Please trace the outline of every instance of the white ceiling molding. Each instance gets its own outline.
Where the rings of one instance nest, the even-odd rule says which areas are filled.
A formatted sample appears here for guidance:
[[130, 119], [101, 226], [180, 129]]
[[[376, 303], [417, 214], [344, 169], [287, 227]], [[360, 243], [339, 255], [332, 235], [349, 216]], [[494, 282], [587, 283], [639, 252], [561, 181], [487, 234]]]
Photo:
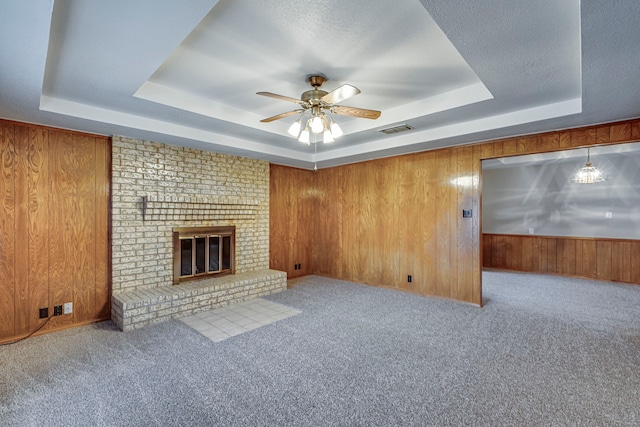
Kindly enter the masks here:
[[40, 105], [42, 110], [95, 121], [170, 135], [183, 138], [207, 142], [221, 146], [240, 147], [244, 150], [256, 153], [265, 153], [275, 156], [280, 156], [310, 162], [314, 159], [311, 154], [294, 151], [281, 147], [244, 140], [204, 130], [141, 116], [92, 106], [45, 96], [42, 96]]
[[342, 158], [359, 155], [364, 153], [385, 150], [392, 147], [412, 146], [416, 141], [429, 142], [461, 135], [469, 134], [526, 123], [574, 114], [581, 113], [581, 98], [572, 100], [566, 101], [544, 106], [526, 109], [469, 121], [463, 123], [448, 125], [402, 135], [387, 140], [383, 140], [346, 147], [336, 150], [321, 153], [316, 156], [316, 161], [321, 162], [331, 160], [338, 161]]

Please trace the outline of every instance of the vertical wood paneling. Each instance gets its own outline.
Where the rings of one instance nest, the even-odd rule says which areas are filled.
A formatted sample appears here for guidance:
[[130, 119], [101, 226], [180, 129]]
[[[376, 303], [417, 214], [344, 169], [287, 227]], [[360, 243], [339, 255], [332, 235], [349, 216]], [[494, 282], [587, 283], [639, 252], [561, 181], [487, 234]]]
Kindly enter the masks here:
[[[315, 236], [313, 214], [316, 202], [314, 190], [314, 172], [293, 168], [271, 165], [270, 176], [270, 242], [270, 268], [286, 271], [289, 279], [312, 273], [313, 269], [313, 253], [312, 244]], [[300, 264], [302, 269], [295, 269], [295, 264]], [[322, 230], [326, 233], [333, 233], [329, 230]]]
[[596, 143], [596, 128], [579, 128], [571, 131], [571, 146], [574, 147], [582, 146], [591, 145]]
[[491, 268], [495, 267], [495, 264], [493, 260], [493, 248], [495, 244], [493, 241], [494, 236], [489, 234], [483, 234], [482, 237], [483, 261], [483, 266]]
[[494, 150], [495, 144], [491, 143], [485, 143], [487, 144], [483, 144], [475, 145], [474, 148], [477, 152], [479, 149], [479, 159], [493, 158], [494, 157]]
[[[74, 222], [77, 218], [74, 203], [76, 188], [74, 173], [74, 136], [63, 132], [55, 131], [50, 131], [50, 143], [49, 170], [56, 172], [51, 174], [49, 182], [50, 206], [56, 208], [50, 209], [49, 235], [53, 237], [49, 239], [49, 299], [51, 306], [49, 310], [53, 311], [53, 305], [57, 305], [74, 300], [74, 269], [79, 268], [78, 260], [74, 250], [78, 243], [74, 237]], [[69, 316], [58, 316], [51, 319], [47, 325], [48, 329], [67, 326], [73, 322]], [[74, 311], [78, 311], [79, 307], [74, 307]]]
[[632, 242], [631, 245], [631, 282], [636, 283], [640, 283], [640, 262], [637, 261], [640, 260], [640, 242]]
[[503, 140], [502, 143], [502, 155], [507, 156], [517, 154], [517, 140], [515, 139], [511, 139], [507, 140]]
[[564, 149], [571, 148], [571, 132], [569, 131], [563, 131], [558, 134], [559, 138], [559, 145], [560, 149]]
[[74, 306], [78, 308], [73, 312], [73, 316], [65, 316], [69, 322], [85, 322], [95, 317], [96, 283], [96, 180], [95, 174], [96, 164], [96, 149], [95, 140], [84, 137], [76, 136], [74, 140], [74, 150], [73, 165], [75, 190], [73, 208], [74, 215], [73, 228], [73, 238], [76, 242], [73, 259], [75, 265], [82, 265], [84, 268], [76, 268], [73, 272], [73, 298]]
[[[532, 237], [531, 239], [533, 248], [532, 249], [532, 254], [531, 271], [542, 271], [542, 241], [542, 237]], [[544, 249], [546, 253], [546, 245]]]
[[533, 261], [534, 245], [535, 241], [532, 237], [527, 239], [522, 239], [522, 254], [521, 271], [533, 271]]
[[14, 336], [15, 332], [15, 222], [15, 138], [15, 125], [5, 124], [0, 127], [0, 263], [0, 340], [9, 337]]
[[507, 268], [507, 262], [508, 242], [506, 236], [498, 235], [494, 237], [495, 247], [492, 258], [493, 258], [493, 266], [497, 268]]
[[600, 279], [612, 279], [612, 246], [611, 242], [598, 240], [596, 243], [596, 247], [597, 267], [596, 277]]
[[29, 333], [30, 318], [34, 313], [30, 305], [30, 286], [28, 274], [29, 264], [29, 223], [28, 200], [30, 195], [29, 188], [29, 165], [28, 161], [29, 149], [29, 128], [25, 126], [15, 126], [15, 160], [14, 164], [15, 178], [15, 241], [14, 245], [15, 253], [14, 274], [15, 292], [14, 299], [15, 319], [15, 336]]
[[547, 267], [546, 271], [550, 273], [558, 273], [558, 265], [557, 246], [557, 242], [555, 238], [547, 238]]
[[[406, 236], [397, 240], [401, 249], [395, 254], [400, 266], [397, 277], [399, 287], [407, 291], [421, 292], [421, 282], [415, 273], [419, 268], [420, 236], [413, 231], [421, 228], [420, 209], [423, 204], [422, 196], [419, 192], [420, 182], [424, 177], [420, 167], [422, 158], [418, 156], [404, 156], [395, 160], [395, 166], [399, 181], [397, 187], [399, 191], [398, 196], [398, 210], [394, 216], [397, 227], [398, 236]], [[412, 274], [412, 282], [408, 282], [407, 276]], [[404, 167], [398, 167], [400, 159]], [[407, 220], [400, 220], [405, 215]]]
[[[454, 252], [456, 256], [454, 262], [458, 273], [457, 288], [451, 297], [460, 300], [469, 301], [473, 299], [474, 293], [473, 283], [474, 267], [474, 249], [479, 244], [473, 239], [475, 216], [480, 214], [474, 203], [474, 196], [473, 185], [477, 178], [474, 169], [473, 147], [465, 147], [457, 150], [457, 184], [458, 188], [457, 195], [457, 224], [456, 228], [457, 236], [457, 248]], [[472, 209], [472, 218], [462, 218], [462, 209]]]
[[576, 241], [567, 239], [556, 239], [557, 243], [557, 254], [560, 259], [557, 263], [558, 267], [558, 273], [572, 276], [576, 274]]
[[[626, 282], [640, 284], [640, 280], [633, 275], [639, 274], [639, 269], [634, 266], [639, 263], [632, 263], [635, 249], [635, 256], [640, 256], [640, 242], [626, 240], [598, 238], [549, 237], [483, 234], [484, 267], [510, 269], [510, 270], [539, 272]], [[522, 247], [522, 260], [519, 264], [515, 261], [507, 262], [506, 258], [517, 255], [517, 250], [511, 249], [518, 246]]]
[[584, 277], [597, 277], [597, 245], [595, 240], [582, 240], [582, 269]]
[[548, 257], [548, 253], [549, 239], [545, 237], [541, 237], [539, 241], [539, 249], [540, 253], [539, 264], [540, 271], [549, 272]]
[[576, 272], [576, 276], [581, 277], [586, 277], [586, 274], [583, 267], [583, 253], [584, 253], [583, 249], [582, 240], [578, 240], [577, 242], [576, 240], [576, 266], [575, 268]]
[[50, 237], [48, 233], [49, 209], [49, 179], [48, 156], [49, 148], [48, 133], [47, 129], [29, 127], [29, 141], [27, 162], [28, 166], [28, 269], [29, 294], [28, 315], [29, 320], [28, 331], [36, 330], [45, 320], [39, 319], [38, 312], [39, 307], [49, 307], [49, 284], [48, 275], [49, 267], [48, 248]]
[[[434, 295], [445, 297], [449, 295], [451, 283], [453, 279], [457, 279], [457, 271], [450, 271], [451, 247], [450, 239], [456, 236], [451, 234], [452, 228], [451, 222], [456, 220], [455, 213], [451, 212], [450, 203], [450, 185], [449, 181], [452, 177], [451, 170], [451, 153], [443, 150], [436, 152], [435, 166], [437, 173], [437, 199], [435, 218], [436, 228], [435, 232], [436, 236], [436, 263], [439, 267], [436, 271], [436, 279], [435, 288], [433, 289]], [[450, 273], [453, 273], [452, 278]]]
[[631, 124], [628, 122], [624, 123], [610, 126], [609, 137], [609, 141], [605, 142], [614, 142], [627, 141], [631, 140]]
[[611, 130], [609, 126], [601, 126], [596, 129], [596, 143], [599, 144], [606, 144], [610, 142], [610, 138]]
[[521, 270], [522, 260], [522, 243], [521, 239], [515, 238], [512, 236], [508, 236], [507, 239], [508, 243], [507, 247], [506, 264], [507, 268], [517, 270]]
[[545, 151], [552, 151], [560, 149], [560, 139], [558, 133], [553, 133], [551, 134], [545, 134], [541, 136], [539, 142], [539, 146], [540, 150]]
[[95, 311], [97, 319], [109, 318], [111, 309], [110, 262], [111, 257], [110, 246], [110, 209], [109, 211], [111, 172], [111, 155], [110, 144], [105, 139], [93, 138], [96, 145], [96, 173], [96, 189], [95, 194], [96, 206], [95, 211], [96, 263], [95, 273], [96, 277], [95, 296]]
[[[52, 317], [39, 333], [103, 319], [110, 318], [110, 299], [108, 206], [110, 191], [110, 141], [105, 138], [31, 125], [0, 121], [0, 160], [2, 164], [0, 179], [0, 195], [2, 202], [0, 209], [0, 269], [0, 341], [7, 342], [30, 334], [38, 329], [47, 319], [39, 319], [39, 308], [49, 308], [49, 316], [53, 316], [54, 306], [73, 301], [74, 314]], [[11, 234], [5, 232], [5, 226], [10, 223]], [[101, 150], [101, 157], [96, 156], [98, 146]]]
[[429, 152], [422, 155], [421, 169], [424, 175], [424, 180], [421, 187], [421, 206], [422, 208], [420, 224], [422, 228], [418, 231], [418, 235], [422, 237], [421, 243], [420, 262], [421, 269], [417, 270], [416, 274], [421, 282], [421, 293], [425, 295], [433, 295], [437, 280], [436, 272], [438, 267], [436, 258], [437, 246], [437, 238], [433, 224], [433, 219], [436, 215], [437, 173], [435, 165], [436, 163], [436, 156], [435, 152]]
[[612, 269], [611, 278], [616, 281], [631, 282], [631, 242], [625, 241], [612, 242]]
[[482, 290], [482, 255], [481, 251], [482, 233], [482, 224], [481, 220], [482, 216], [481, 201], [482, 176], [481, 155], [481, 150], [479, 146], [473, 146], [472, 169], [472, 186], [471, 190], [473, 209], [476, 213], [473, 218], [472, 225], [472, 251], [472, 288], [471, 295], [468, 301], [476, 302], [480, 305], [483, 305]]

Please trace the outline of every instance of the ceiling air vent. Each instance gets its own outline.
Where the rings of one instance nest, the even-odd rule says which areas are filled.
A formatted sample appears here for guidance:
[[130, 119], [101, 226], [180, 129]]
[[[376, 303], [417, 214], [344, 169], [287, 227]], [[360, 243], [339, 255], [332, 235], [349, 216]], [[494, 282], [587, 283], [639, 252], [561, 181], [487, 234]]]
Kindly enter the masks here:
[[389, 128], [379, 130], [379, 132], [381, 132], [387, 134], [393, 134], [406, 131], [413, 129], [414, 128], [406, 124], [401, 125]]

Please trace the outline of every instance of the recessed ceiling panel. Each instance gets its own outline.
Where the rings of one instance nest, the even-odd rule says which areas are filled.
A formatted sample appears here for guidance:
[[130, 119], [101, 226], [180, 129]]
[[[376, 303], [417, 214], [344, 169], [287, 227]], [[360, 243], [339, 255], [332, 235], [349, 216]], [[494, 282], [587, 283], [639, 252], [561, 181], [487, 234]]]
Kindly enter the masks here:
[[[361, 131], [408, 118], [422, 116], [491, 98], [491, 94], [421, 4], [415, 0], [348, 2], [338, 0], [311, 2], [273, 0], [257, 2], [249, 0], [221, 0], [136, 93], [138, 97], [173, 107], [271, 132], [286, 134], [287, 122], [260, 124], [260, 119], [295, 109], [296, 105], [254, 95], [261, 90], [296, 98], [304, 91], [310, 89], [306, 82], [306, 75], [322, 72], [330, 79], [322, 88], [329, 91], [345, 83], [356, 85], [363, 93], [347, 101], [350, 106], [382, 110], [382, 119], [375, 121], [340, 117], [347, 133]], [[448, 102], [442, 102], [443, 94], [456, 93]]]

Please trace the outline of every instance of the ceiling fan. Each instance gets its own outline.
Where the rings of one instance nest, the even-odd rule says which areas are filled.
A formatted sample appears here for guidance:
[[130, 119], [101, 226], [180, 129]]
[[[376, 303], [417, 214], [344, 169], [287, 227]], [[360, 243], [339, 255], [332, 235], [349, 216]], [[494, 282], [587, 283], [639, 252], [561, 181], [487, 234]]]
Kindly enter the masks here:
[[[314, 89], [303, 92], [300, 99], [293, 98], [268, 92], [257, 92], [257, 95], [266, 96], [299, 104], [301, 108], [260, 120], [265, 123], [299, 114], [302, 116], [289, 129], [289, 133], [301, 142], [310, 144], [310, 132], [316, 134], [323, 133], [323, 142], [331, 142], [342, 134], [342, 132], [331, 116], [327, 113], [371, 119], [376, 119], [382, 115], [380, 111], [337, 105], [336, 104], [361, 93], [359, 89], [349, 84], [345, 84], [330, 92], [319, 89], [327, 80], [325, 76], [320, 74], [308, 75], [307, 81]], [[309, 115], [304, 127], [302, 125], [302, 118]]]

